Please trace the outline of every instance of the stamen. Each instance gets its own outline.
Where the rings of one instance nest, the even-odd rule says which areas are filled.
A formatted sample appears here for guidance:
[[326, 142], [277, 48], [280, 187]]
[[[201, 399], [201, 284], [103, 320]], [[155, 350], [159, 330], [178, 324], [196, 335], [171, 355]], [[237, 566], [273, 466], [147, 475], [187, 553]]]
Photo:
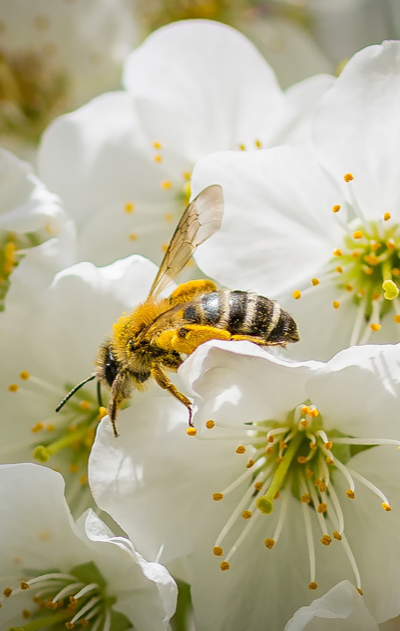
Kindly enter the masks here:
[[390, 506], [389, 502], [387, 498], [382, 491], [366, 478], [357, 472], [350, 468], [348, 470], [355, 479], [359, 481], [379, 497], [386, 506]]
[[314, 585], [317, 585], [315, 581], [316, 575], [316, 571], [315, 552], [312, 528], [310, 508], [304, 503], [302, 503], [303, 517], [305, 529], [309, 558], [310, 579], [310, 583], [309, 585], [310, 589], [315, 589]]

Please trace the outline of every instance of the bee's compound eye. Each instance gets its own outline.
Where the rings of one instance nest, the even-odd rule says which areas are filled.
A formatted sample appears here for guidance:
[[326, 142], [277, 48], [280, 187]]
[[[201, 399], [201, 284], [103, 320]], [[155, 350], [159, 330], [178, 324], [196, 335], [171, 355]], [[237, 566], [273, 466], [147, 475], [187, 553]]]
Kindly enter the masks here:
[[109, 351], [107, 360], [105, 364], [104, 373], [105, 371], [105, 377], [108, 384], [111, 387], [117, 375], [118, 371], [118, 365], [116, 361], [114, 359], [110, 351]]

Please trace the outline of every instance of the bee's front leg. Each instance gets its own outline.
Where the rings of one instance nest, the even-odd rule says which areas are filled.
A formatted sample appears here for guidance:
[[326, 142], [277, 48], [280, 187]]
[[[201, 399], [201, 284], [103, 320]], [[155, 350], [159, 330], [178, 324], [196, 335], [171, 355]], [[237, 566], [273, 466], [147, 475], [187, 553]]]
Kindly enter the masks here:
[[159, 364], [154, 364], [151, 369], [151, 374], [152, 376], [160, 387], [166, 390], [177, 399], [187, 407], [189, 414], [189, 425], [193, 427], [192, 420], [192, 403], [186, 396], [179, 392], [175, 385], [173, 384], [164, 372]]

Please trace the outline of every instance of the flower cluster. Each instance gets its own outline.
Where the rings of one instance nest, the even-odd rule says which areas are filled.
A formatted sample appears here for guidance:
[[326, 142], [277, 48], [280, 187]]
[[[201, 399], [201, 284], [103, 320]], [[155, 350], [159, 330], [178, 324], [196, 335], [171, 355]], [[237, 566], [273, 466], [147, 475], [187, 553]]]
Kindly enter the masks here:
[[[0, 349], [3, 359], [0, 464], [0, 628], [15, 631], [88, 627], [89, 631], [157, 630], [236, 631], [366, 630], [392, 631], [400, 621], [400, 490], [400, 216], [399, 181], [400, 41], [393, 40], [364, 48], [350, 58], [338, 76], [317, 74], [283, 91], [265, 58], [243, 34], [214, 20], [187, 20], [162, 27], [131, 52], [134, 28], [128, 3], [89, 2], [84, 10], [71, 0], [57, 0], [51, 8], [38, 0], [29, 7], [26, 21], [35, 35], [14, 37], [18, 0], [0, 24], [0, 134], [9, 148], [17, 129], [24, 141], [41, 141], [32, 166], [0, 147]], [[122, 89], [87, 99], [107, 88], [116, 88], [114, 71], [123, 58]], [[77, 36], [74, 55], [68, 55], [68, 29]], [[101, 51], [90, 24], [97, 18], [96, 37], [103, 33]], [[204, 16], [219, 4], [199, 5]], [[104, 88], [95, 86], [97, 74], [106, 81]]]

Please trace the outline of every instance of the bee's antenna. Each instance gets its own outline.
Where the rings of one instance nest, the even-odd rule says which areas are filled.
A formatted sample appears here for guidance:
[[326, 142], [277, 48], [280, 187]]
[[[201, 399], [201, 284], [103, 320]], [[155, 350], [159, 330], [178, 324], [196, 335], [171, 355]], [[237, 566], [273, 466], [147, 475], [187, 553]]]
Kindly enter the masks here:
[[97, 395], [99, 407], [103, 407], [101, 392], [101, 384], [100, 380], [98, 380], [97, 385]]
[[64, 398], [57, 407], [55, 411], [56, 413], [60, 411], [61, 409], [72, 396], [82, 387], [88, 382], [96, 378], [96, 374], [93, 374], [87, 378], [73, 387], [73, 388]]

